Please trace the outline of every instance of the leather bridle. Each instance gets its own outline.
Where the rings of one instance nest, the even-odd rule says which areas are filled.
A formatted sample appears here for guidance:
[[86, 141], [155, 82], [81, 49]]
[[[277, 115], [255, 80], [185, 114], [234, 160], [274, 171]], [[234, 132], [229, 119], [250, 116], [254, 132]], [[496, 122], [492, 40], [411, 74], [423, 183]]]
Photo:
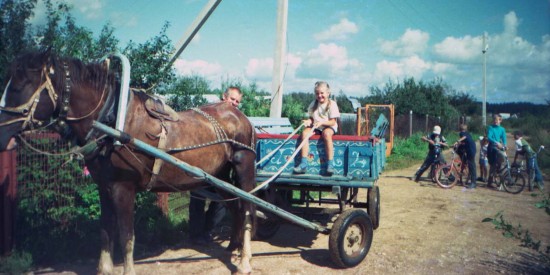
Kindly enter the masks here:
[[[16, 118], [0, 123], [0, 127], [23, 121], [22, 130], [33, 129], [42, 126], [46, 121], [39, 120], [34, 117], [35, 112], [39, 102], [42, 91], [46, 90], [49, 98], [52, 102], [54, 111], [56, 110], [57, 104], [58, 94], [56, 93], [51, 80], [47, 72], [46, 66], [44, 66], [41, 75], [45, 80], [34, 92], [31, 96], [26, 102], [21, 105], [14, 107], [0, 107], [0, 111], [15, 114], [21, 115], [21, 117]], [[11, 78], [8, 82], [5, 92], [6, 94], [8, 92], [8, 88], [11, 82]]]

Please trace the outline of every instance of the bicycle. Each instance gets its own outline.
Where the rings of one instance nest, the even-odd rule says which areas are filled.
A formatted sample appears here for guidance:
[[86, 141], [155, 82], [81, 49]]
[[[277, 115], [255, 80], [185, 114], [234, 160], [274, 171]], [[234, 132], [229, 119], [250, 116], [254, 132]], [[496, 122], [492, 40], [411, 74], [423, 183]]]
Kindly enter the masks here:
[[452, 152], [451, 161], [447, 164], [440, 166], [435, 172], [436, 176], [437, 174], [436, 183], [441, 187], [447, 189], [454, 187], [459, 181], [464, 185], [463, 177], [467, 181], [469, 177], [469, 172], [467, 164], [463, 163], [461, 159], [456, 152], [457, 148], [455, 145], [451, 151]]
[[441, 146], [439, 143], [434, 145], [435, 147], [434, 151], [435, 155], [434, 160], [430, 166], [429, 178], [430, 178], [433, 183], [437, 183], [438, 179], [438, 173], [435, 172], [439, 169], [439, 167], [446, 165], [445, 164], [447, 163], [442, 162], [440, 158], [440, 155], [442, 151]]
[[[533, 168], [529, 169], [529, 174], [527, 171], [527, 166], [524, 165], [524, 161], [521, 161], [520, 165], [516, 167], [511, 167], [516, 169], [512, 170], [516, 173], [521, 173], [523, 177], [523, 175], [527, 176], [527, 179], [528, 189], [531, 193], [534, 189], [535, 170], [533, 166]], [[540, 145], [535, 155], [535, 160], [536, 162], [538, 156], [541, 151], [545, 149], [544, 145]], [[539, 188], [540, 190], [540, 185]]]
[[517, 170], [517, 168], [512, 168], [509, 161], [506, 151], [506, 146], [501, 151], [501, 156], [504, 160], [503, 163], [504, 163], [503, 167], [499, 167], [492, 172], [489, 176], [493, 178], [493, 183], [496, 184], [499, 191], [503, 189], [507, 192], [512, 194], [516, 194], [521, 193], [525, 186], [525, 179], [522, 173]]

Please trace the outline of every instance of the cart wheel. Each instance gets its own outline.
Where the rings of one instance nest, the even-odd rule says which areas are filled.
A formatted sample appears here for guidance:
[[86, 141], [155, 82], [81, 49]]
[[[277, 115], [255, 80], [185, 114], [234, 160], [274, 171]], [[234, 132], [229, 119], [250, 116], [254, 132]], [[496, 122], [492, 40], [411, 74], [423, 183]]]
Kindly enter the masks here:
[[369, 216], [364, 210], [358, 209], [348, 209], [337, 218], [331, 230], [329, 238], [329, 250], [331, 258], [338, 266], [346, 268], [358, 265], [367, 255], [371, 245], [373, 237], [373, 227]]
[[281, 224], [279, 219], [274, 217], [271, 217], [267, 219], [260, 219], [260, 217], [257, 221], [257, 226], [255, 234], [255, 239], [260, 240], [266, 240], [274, 236], [280, 228]]
[[372, 222], [373, 228], [373, 229], [377, 229], [379, 227], [380, 213], [380, 198], [379, 187], [377, 186], [373, 186], [372, 188], [368, 189], [367, 201], [368, 207], [367, 211]]

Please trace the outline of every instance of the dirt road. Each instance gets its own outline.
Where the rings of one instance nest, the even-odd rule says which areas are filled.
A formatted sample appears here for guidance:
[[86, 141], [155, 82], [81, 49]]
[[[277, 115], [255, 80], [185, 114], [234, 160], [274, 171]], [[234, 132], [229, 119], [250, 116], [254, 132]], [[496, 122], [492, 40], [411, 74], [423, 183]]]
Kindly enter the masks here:
[[[284, 225], [273, 238], [267, 241], [254, 241], [252, 246], [253, 252], [253, 273], [258, 274], [520, 274], [550, 274], [550, 262], [533, 249], [521, 246], [521, 241], [513, 238], [506, 238], [490, 223], [482, 223], [483, 218], [492, 217], [501, 210], [506, 221], [529, 231], [535, 241], [541, 240], [541, 251], [545, 251], [550, 244], [550, 216], [534, 205], [542, 199], [542, 193], [535, 197], [526, 191], [516, 196], [500, 191], [485, 189], [483, 182], [476, 190], [468, 190], [459, 185], [449, 190], [444, 190], [427, 181], [416, 183], [409, 179], [416, 167], [406, 169], [384, 173], [379, 181], [381, 196], [381, 211], [380, 226], [374, 233], [374, 239], [369, 253], [364, 261], [356, 267], [347, 269], [338, 269], [331, 261], [328, 250], [328, 236], [290, 225]], [[141, 274], [228, 274], [234, 267], [230, 261], [230, 255], [223, 250], [228, 241], [220, 241], [214, 245], [203, 247], [194, 246], [186, 242], [180, 247], [165, 250], [158, 255], [143, 259], [136, 259], [136, 273]], [[96, 263], [87, 263], [76, 266], [61, 266], [43, 270], [39, 273], [94, 274]], [[122, 275], [122, 266], [118, 264], [115, 271]], [[366, 193], [361, 198], [366, 198]]]

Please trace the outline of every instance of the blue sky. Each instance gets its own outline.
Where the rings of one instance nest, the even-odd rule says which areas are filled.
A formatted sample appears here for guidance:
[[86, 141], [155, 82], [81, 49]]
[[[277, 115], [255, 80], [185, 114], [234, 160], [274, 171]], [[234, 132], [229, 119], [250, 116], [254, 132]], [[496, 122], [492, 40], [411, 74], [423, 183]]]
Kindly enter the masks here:
[[[484, 32], [488, 33], [487, 70], [487, 101], [491, 103], [522, 101], [542, 103], [550, 99], [550, 0], [459, 0], [359, 0], [353, 1], [289, 0], [286, 67], [284, 86], [285, 93], [295, 91], [310, 92], [316, 80], [327, 80], [331, 85], [333, 93], [342, 91], [349, 96], [366, 96], [371, 86], [382, 86], [390, 80], [399, 81], [412, 76], [417, 80], [431, 81], [438, 76], [457, 90], [471, 94], [478, 100], [482, 100], [482, 37]], [[219, 88], [221, 81], [228, 79], [239, 79], [245, 83], [256, 82], [260, 88], [271, 91], [272, 68], [276, 36], [277, 0], [223, 0], [191, 43], [173, 66], [179, 74], [199, 74], [211, 81], [211, 88]], [[176, 44], [208, 1], [200, 0], [145, 1], [137, 0], [67, 0], [74, 5], [73, 13], [78, 24], [90, 28], [96, 36], [104, 24], [111, 22], [123, 47], [130, 39], [140, 44], [157, 35], [165, 22], [169, 21], [168, 37]], [[35, 20], [40, 20], [42, 8], [38, 6]]]

